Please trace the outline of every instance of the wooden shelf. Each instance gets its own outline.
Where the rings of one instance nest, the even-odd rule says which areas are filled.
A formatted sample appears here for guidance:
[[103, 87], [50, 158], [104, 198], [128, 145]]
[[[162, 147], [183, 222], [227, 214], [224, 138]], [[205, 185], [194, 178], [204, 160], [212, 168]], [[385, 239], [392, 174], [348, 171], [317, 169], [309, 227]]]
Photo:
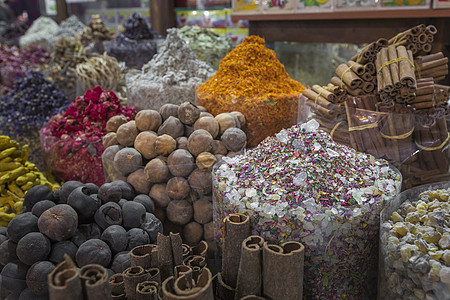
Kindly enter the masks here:
[[410, 9], [408, 10], [398, 9], [382, 10], [363, 10], [347, 11], [300, 13], [284, 14], [248, 14], [250, 15], [232, 14], [232, 20], [235, 21], [239, 20], [260, 21], [284, 21], [307, 20], [330, 20], [373, 19], [395, 19], [399, 18], [403, 19], [426, 18], [450, 18], [450, 9]]

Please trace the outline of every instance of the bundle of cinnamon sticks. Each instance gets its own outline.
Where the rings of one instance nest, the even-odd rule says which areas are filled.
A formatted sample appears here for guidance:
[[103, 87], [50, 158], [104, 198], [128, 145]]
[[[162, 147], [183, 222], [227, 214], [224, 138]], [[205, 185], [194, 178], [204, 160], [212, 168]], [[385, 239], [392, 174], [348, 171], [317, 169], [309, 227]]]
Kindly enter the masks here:
[[360, 52], [354, 55], [350, 60], [360, 64], [364, 65], [368, 63], [374, 63], [376, 56], [380, 49], [387, 46], [388, 42], [385, 38], [381, 38], [376, 41], [373, 42], [362, 48]]
[[444, 56], [442, 52], [438, 52], [438, 53], [417, 57], [415, 61], [416, 70], [415, 71], [417, 78], [425, 78], [430, 77], [434, 79], [434, 81], [438, 81], [444, 79], [448, 72], [448, 58]]
[[389, 39], [388, 44], [398, 46], [403, 45], [406, 49], [411, 51], [414, 56], [424, 53], [427, 53], [431, 51], [431, 45], [434, 40], [434, 36], [437, 32], [436, 26], [431, 25], [427, 26], [423, 24], [421, 24], [398, 34], [394, 38]]
[[339, 101], [343, 101], [344, 97], [338, 96], [331, 91], [336, 89], [332, 86], [326, 87], [322, 87], [318, 85], [313, 85], [312, 89], [307, 89], [302, 92], [303, 96], [307, 97], [306, 103], [316, 115], [326, 119], [342, 119], [344, 112], [344, 108]]
[[403, 104], [413, 100], [415, 97], [415, 93], [417, 88], [416, 83], [414, 61], [412, 53], [403, 46], [397, 46], [392, 45], [381, 49], [377, 56], [375, 63], [377, 71], [377, 85], [381, 100], [387, 103], [394, 101], [394, 102]]

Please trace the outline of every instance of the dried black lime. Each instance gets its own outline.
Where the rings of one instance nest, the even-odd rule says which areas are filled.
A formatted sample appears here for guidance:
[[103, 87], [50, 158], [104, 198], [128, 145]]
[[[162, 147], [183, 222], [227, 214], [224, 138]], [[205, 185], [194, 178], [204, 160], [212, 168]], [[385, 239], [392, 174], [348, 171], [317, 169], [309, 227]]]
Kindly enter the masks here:
[[111, 251], [106, 243], [99, 239], [91, 239], [82, 244], [79, 248], [76, 254], [76, 261], [79, 267], [81, 267], [90, 264], [98, 264], [106, 267], [110, 264], [111, 258]]
[[37, 295], [46, 295], [48, 292], [48, 281], [47, 277], [55, 268], [54, 264], [48, 261], [40, 261], [33, 264], [28, 270], [26, 277], [26, 281], [27, 285], [31, 292]]
[[74, 234], [77, 228], [78, 222], [78, 216], [75, 210], [70, 206], [66, 204], [59, 204], [47, 210], [39, 217], [38, 224], [39, 230], [44, 234], [51, 239], [56, 241], [60, 241], [65, 240], [71, 238]]
[[120, 252], [126, 250], [128, 243], [128, 239], [126, 230], [121, 226], [119, 225], [112, 225], [105, 229], [101, 236], [101, 240], [103, 240], [110, 248], [113, 254], [119, 253]]
[[23, 236], [30, 232], [35, 232], [39, 231], [38, 226], [38, 218], [30, 212], [26, 212], [15, 217], [9, 222], [7, 232], [8, 238], [17, 243]]
[[39, 261], [46, 260], [51, 250], [51, 245], [50, 241], [46, 236], [39, 232], [33, 232], [29, 233], [19, 240], [16, 251], [16, 253], [21, 262], [28, 265], [31, 265]]

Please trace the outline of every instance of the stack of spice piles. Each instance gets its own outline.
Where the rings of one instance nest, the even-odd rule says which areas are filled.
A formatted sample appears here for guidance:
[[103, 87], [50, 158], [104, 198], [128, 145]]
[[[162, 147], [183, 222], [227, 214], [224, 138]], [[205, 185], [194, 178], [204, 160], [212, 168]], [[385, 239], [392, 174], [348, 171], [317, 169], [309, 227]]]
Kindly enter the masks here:
[[[418, 25], [389, 40], [381, 39], [370, 44], [353, 57], [346, 66], [342, 65], [336, 71], [338, 77], [333, 77], [330, 85], [322, 87], [314, 85], [311, 90], [304, 91], [303, 95], [307, 98], [306, 102], [314, 113], [313, 117], [336, 141], [381, 158], [387, 159], [400, 169], [403, 175], [405, 187], [431, 182], [440, 181], [449, 177], [449, 162], [447, 146], [449, 139], [447, 121], [450, 117], [448, 104], [449, 86], [437, 84], [437, 81], [443, 79], [448, 73], [448, 59], [441, 53], [425, 55], [431, 48], [431, 43], [436, 32], [434, 26]], [[372, 92], [361, 87], [369, 78], [376, 88]]]
[[45, 49], [51, 52], [52, 46], [50, 39], [58, 30], [58, 25], [53, 19], [46, 17], [42, 16], [35, 20], [25, 34], [19, 40], [19, 44], [22, 49], [24, 49], [34, 45]]
[[292, 240], [301, 242], [305, 247], [304, 294], [307, 298], [320, 298], [327, 299], [348, 297], [354, 299], [363, 299], [373, 297], [376, 292], [377, 276], [376, 272], [378, 247], [379, 215], [384, 203], [396, 195], [400, 189], [401, 175], [389, 167], [386, 161], [376, 159], [372, 156], [357, 152], [349, 147], [337, 144], [325, 132], [317, 130], [319, 124], [312, 120], [305, 124], [292, 127], [266, 139], [256, 147], [239, 156], [223, 159], [224, 163], [215, 168], [213, 175], [216, 239], [221, 242], [224, 234], [223, 219], [231, 213], [240, 213], [249, 215], [253, 234], [259, 235], [268, 241], [282, 242]]
[[156, 43], [153, 41], [154, 35], [142, 15], [138, 13], [132, 13], [125, 21], [123, 25], [125, 30], [122, 32], [113, 40], [107, 45], [107, 53], [122, 62], [125, 62], [128, 68], [132, 68], [139, 69], [153, 57], [157, 53]]
[[41, 169], [43, 169], [43, 164], [39, 134], [40, 129], [49, 121], [51, 117], [65, 109], [70, 102], [60, 90], [58, 90], [54, 83], [47, 81], [42, 73], [33, 71], [27, 73], [25, 77], [16, 79], [13, 90], [6, 95], [0, 98], [0, 134], [7, 135], [16, 140], [21, 144], [28, 144], [29, 148], [29, 160], [37, 165]]
[[107, 28], [102, 21], [100, 15], [96, 14], [91, 16], [91, 21], [89, 24], [76, 38], [81, 40], [83, 44], [88, 50], [89, 52], [100, 53], [100, 54], [104, 52], [104, 47], [103, 42], [108, 41], [113, 39], [115, 35], [113, 31]]
[[141, 72], [135, 75], [127, 76], [126, 80], [128, 99], [128, 105], [134, 106], [137, 110], [148, 109], [154, 109], [159, 110], [165, 103], [178, 104], [195, 99], [195, 89], [214, 74], [213, 69], [206, 63], [197, 59], [194, 53], [189, 47], [186, 42], [177, 35], [177, 29], [169, 29], [167, 37], [159, 53], [152, 58], [147, 64], [143, 66]]
[[88, 90], [83, 97], [77, 97], [75, 101], [71, 103], [67, 110], [63, 113], [54, 116], [49, 120], [49, 125], [42, 129], [40, 138], [44, 157], [44, 162], [48, 170], [54, 173], [56, 179], [63, 181], [76, 180], [84, 182], [92, 182], [98, 185], [102, 185], [105, 181], [101, 159], [104, 148], [102, 144], [102, 139], [106, 132], [106, 123], [108, 119], [114, 116], [123, 114], [126, 120], [134, 119], [135, 113], [134, 109], [122, 107], [118, 98], [112, 91], [103, 91], [100, 86], [95, 86], [92, 90]]
[[298, 82], [290, 78], [282, 64], [278, 61], [274, 52], [266, 48], [264, 44], [264, 39], [256, 36], [249, 36], [221, 61], [218, 72], [197, 89], [197, 102], [215, 115], [228, 111], [239, 111], [243, 113], [247, 121], [248, 147], [254, 147], [266, 137], [276, 133], [281, 129], [297, 123], [298, 107], [298, 96], [305, 88]]
[[189, 46], [195, 53], [198, 59], [206, 62], [216, 71], [219, 67], [220, 60], [224, 58], [229, 51], [231, 51], [232, 47], [230, 39], [224, 36], [222, 36], [207, 28], [201, 28], [198, 26], [184, 26], [178, 30], [178, 35], [187, 42]]

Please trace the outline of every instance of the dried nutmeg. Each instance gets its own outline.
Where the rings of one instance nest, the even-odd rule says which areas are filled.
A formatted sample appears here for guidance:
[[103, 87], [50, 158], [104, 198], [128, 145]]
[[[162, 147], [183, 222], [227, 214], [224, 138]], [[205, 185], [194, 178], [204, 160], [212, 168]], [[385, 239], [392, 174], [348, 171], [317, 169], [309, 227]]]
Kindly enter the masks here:
[[238, 126], [237, 121], [239, 120], [233, 114], [229, 113], [221, 113], [215, 117], [216, 120], [219, 124], [219, 132], [221, 136], [227, 129], [232, 128], [237, 128]]
[[183, 149], [187, 150], [187, 137], [180, 137], [176, 139], [177, 145], [177, 149]]
[[178, 105], [167, 103], [169, 104], [165, 104], [161, 107], [159, 112], [163, 120], [164, 121], [170, 117], [170, 116], [177, 117], [178, 117], [178, 111], [179, 107]]
[[192, 205], [187, 202], [189, 201], [183, 200], [172, 200], [167, 207], [166, 212], [166, 214], [168, 219], [175, 224], [179, 225], [183, 225], [188, 223], [192, 218], [193, 214], [193, 210]]
[[179, 200], [184, 199], [189, 195], [190, 191], [190, 187], [188, 182], [185, 178], [181, 177], [172, 177], [167, 183], [166, 190], [167, 188], [167, 193], [172, 199]]
[[184, 136], [188, 138], [189, 138], [190, 135], [194, 132], [194, 128], [193, 126], [185, 125], [184, 126]]
[[223, 134], [221, 138], [227, 149], [232, 152], [237, 152], [241, 150], [245, 147], [247, 138], [246, 134], [240, 129], [238, 128], [228, 128]]
[[190, 152], [186, 150], [182, 149], [177, 149], [168, 156], [167, 164], [171, 174], [174, 176], [186, 177], [189, 176], [194, 168], [194, 159]]
[[166, 184], [162, 184], [154, 184], [151, 189], [149, 195], [154, 201], [157, 207], [164, 208], [169, 204], [171, 200], [169, 196], [168, 196]]
[[109, 147], [110, 146], [114, 145], [118, 145], [117, 137], [115, 132], [109, 132], [104, 136], [102, 140], [103, 146], [105, 149]]
[[211, 221], [212, 221], [213, 215], [213, 208], [212, 203], [207, 199], [203, 198], [198, 200], [193, 203], [194, 215], [194, 220], [199, 223], [201, 224], [205, 224]]
[[240, 128], [244, 128], [246, 124], [246, 120], [244, 115], [240, 112], [238, 111], [234, 111], [230, 113], [232, 114], [238, 118], [240, 126]]
[[203, 152], [207, 152], [211, 151], [212, 148], [213, 138], [209, 132], [203, 129], [199, 129], [199, 130], [194, 131], [188, 139], [188, 150], [195, 156]]
[[199, 243], [203, 236], [203, 226], [196, 222], [191, 222], [187, 224], [186, 224], [183, 229], [183, 240], [189, 245], [194, 245]]
[[147, 194], [150, 192], [151, 184], [147, 179], [143, 168], [141, 168], [131, 173], [127, 178], [127, 182], [132, 185], [135, 191], [140, 194]]
[[175, 139], [184, 135], [184, 126], [178, 118], [171, 116], [169, 116], [158, 129], [158, 135], [160, 135], [167, 134], [171, 136]]
[[183, 124], [190, 125], [194, 124], [197, 119], [199, 118], [201, 111], [197, 106], [189, 102], [184, 102], [179, 106], [178, 113], [178, 117]]
[[203, 152], [199, 154], [196, 159], [196, 163], [199, 169], [205, 171], [211, 171], [217, 160], [215, 156], [209, 152]]
[[131, 147], [134, 145], [134, 142], [139, 132], [134, 122], [130, 121], [129, 123], [123, 124], [118, 128], [116, 133], [117, 135], [117, 139], [120, 144], [124, 146]]
[[123, 115], [117, 115], [112, 117], [107, 121], [106, 126], [107, 133], [108, 132], [116, 132], [120, 126], [127, 123], [127, 120], [125, 116]]
[[137, 114], [135, 118], [136, 126], [140, 131], [145, 131], [149, 130], [153, 131], [157, 131], [160, 126], [162, 123], [162, 118], [159, 112], [154, 110], [142, 110], [137, 113]]
[[195, 122], [194, 126], [194, 130], [203, 129], [207, 131], [211, 134], [213, 138], [217, 137], [219, 133], [219, 123], [212, 117], [201, 117]]
[[151, 131], [144, 131], [140, 133], [139, 133], [136, 138], [134, 144], [135, 149], [139, 151], [145, 159], [152, 159], [156, 157], [158, 155], [155, 150], [155, 142], [157, 138], [157, 134], [155, 132]]
[[213, 142], [212, 153], [215, 155], [227, 155], [228, 151], [228, 150], [223, 142], [218, 140], [214, 140]]
[[165, 182], [167, 178], [169, 175], [169, 170], [165, 161], [159, 158], [155, 158], [155, 159], [150, 160], [145, 167], [144, 172], [145, 170], [146, 178], [152, 183], [160, 183]]
[[211, 172], [203, 171], [199, 169], [195, 169], [191, 174], [188, 179], [190, 185], [192, 189], [198, 193], [200, 195], [207, 195], [211, 193], [212, 189], [212, 181]]
[[116, 154], [114, 158], [114, 168], [119, 172], [124, 175], [131, 173], [142, 167], [142, 156], [136, 149], [132, 148], [126, 148], [119, 150]]
[[155, 146], [155, 152], [159, 155], [167, 156], [173, 152], [176, 148], [176, 141], [174, 138], [167, 134], [163, 134], [163, 135], [157, 137], [155, 141], [154, 148]]

